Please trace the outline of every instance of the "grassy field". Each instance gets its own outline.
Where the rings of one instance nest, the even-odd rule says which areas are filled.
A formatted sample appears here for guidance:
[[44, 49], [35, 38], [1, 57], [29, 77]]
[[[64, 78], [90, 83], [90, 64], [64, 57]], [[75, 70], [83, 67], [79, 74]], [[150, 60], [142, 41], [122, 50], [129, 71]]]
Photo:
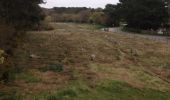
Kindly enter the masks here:
[[13, 76], [15, 76], [14, 81], [8, 84], [9, 85], [0, 84], [0, 100], [170, 100], [170, 45], [140, 38], [128, 37], [113, 33], [100, 31], [99, 26], [83, 24], [63, 23], [52, 23], [52, 25], [55, 29], [51, 31], [28, 32], [24, 38], [22, 45], [16, 51], [14, 55], [15, 65]]

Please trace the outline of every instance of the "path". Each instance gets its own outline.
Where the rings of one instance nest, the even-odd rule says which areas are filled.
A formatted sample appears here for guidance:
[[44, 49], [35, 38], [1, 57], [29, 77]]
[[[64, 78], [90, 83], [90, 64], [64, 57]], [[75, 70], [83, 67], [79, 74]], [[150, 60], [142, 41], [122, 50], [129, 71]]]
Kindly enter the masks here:
[[127, 32], [124, 32], [120, 29], [122, 28], [109, 28], [109, 31], [112, 32], [121, 34], [126, 35], [130, 37], [137, 37], [144, 38], [152, 40], [159, 42], [168, 43], [170, 43], [170, 36], [161, 36], [151, 35], [143, 34], [139, 34]]

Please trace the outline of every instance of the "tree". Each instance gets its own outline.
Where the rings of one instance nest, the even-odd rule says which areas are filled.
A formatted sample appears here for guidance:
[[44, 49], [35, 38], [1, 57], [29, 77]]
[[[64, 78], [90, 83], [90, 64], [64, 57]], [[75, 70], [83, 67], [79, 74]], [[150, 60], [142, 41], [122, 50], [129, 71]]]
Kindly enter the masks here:
[[120, 9], [121, 16], [123, 16], [123, 19], [127, 22], [128, 26], [129, 27], [141, 29], [157, 29], [162, 26], [167, 24], [168, 20], [168, 10], [166, 6], [166, 3], [162, 0], [120, 0], [120, 4], [119, 2], [118, 6]]
[[89, 17], [89, 21], [92, 23], [98, 24], [105, 25], [106, 20], [106, 16], [105, 16], [104, 12], [99, 12], [95, 11], [97, 12], [93, 12], [91, 16]]
[[85, 11], [81, 11], [79, 14], [80, 18], [80, 22], [85, 23], [86, 22], [87, 24], [90, 16], [91, 11], [89, 10], [83, 10]]
[[170, 16], [170, 0], [164, 0], [165, 3], [167, 8], [168, 8], [169, 18]]
[[0, 0], [0, 19], [5, 21], [5, 23], [6, 23], [13, 26], [17, 30], [24, 30], [32, 27], [40, 22], [44, 17], [44, 16], [41, 9], [38, 4], [43, 3], [43, 0]]
[[119, 22], [120, 20], [117, 7], [119, 7], [117, 5], [107, 4], [104, 10], [105, 14], [108, 16], [106, 22], [107, 25], [112, 26], [114, 23], [115, 26], [119, 26]]

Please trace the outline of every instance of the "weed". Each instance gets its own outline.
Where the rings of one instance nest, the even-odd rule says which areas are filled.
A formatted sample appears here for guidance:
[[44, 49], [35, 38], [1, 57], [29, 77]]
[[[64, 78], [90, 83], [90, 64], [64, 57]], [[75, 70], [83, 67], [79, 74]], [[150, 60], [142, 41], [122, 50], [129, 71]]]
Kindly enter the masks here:
[[45, 67], [38, 69], [43, 72], [51, 71], [56, 72], [61, 72], [65, 69], [63, 69], [63, 65], [59, 64], [52, 64], [46, 67]]

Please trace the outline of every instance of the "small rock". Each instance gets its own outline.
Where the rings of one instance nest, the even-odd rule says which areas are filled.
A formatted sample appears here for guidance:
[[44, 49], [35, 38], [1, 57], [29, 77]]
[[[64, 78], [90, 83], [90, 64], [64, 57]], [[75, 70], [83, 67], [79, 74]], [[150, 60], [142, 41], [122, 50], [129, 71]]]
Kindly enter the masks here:
[[35, 59], [41, 58], [39, 56], [32, 54], [31, 53], [30, 58], [37, 58]]
[[83, 48], [81, 48], [81, 51], [84, 51], [82, 52], [87, 51]]
[[91, 55], [91, 60], [94, 61], [96, 57], [96, 55], [94, 54]]

